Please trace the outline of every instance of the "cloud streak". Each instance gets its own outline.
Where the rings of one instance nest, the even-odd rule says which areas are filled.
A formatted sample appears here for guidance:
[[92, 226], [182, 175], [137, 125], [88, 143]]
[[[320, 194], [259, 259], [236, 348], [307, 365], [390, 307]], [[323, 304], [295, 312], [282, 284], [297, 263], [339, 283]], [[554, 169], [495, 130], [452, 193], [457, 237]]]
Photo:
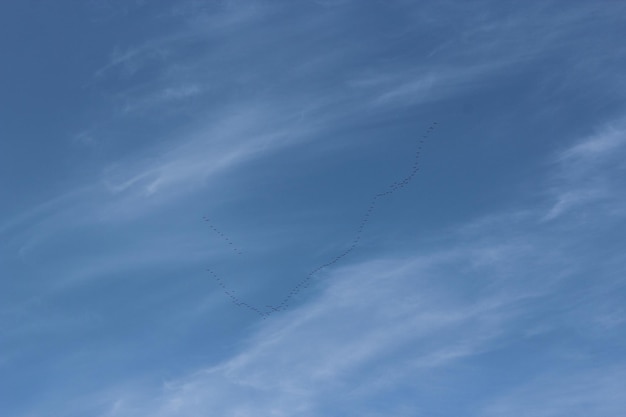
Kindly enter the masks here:
[[[148, 390], [138, 387], [119, 397], [103, 416], [124, 417], [139, 413], [164, 417], [198, 413], [210, 409], [223, 416], [262, 415], [290, 416], [329, 415], [405, 416], [441, 409], [444, 399], [432, 389], [431, 380], [440, 381], [447, 397], [456, 397], [469, 415], [490, 416], [503, 414], [554, 416], [566, 410], [575, 414], [610, 415], [623, 406], [620, 393], [621, 367], [608, 371], [582, 369], [567, 377], [561, 369], [577, 355], [583, 355], [585, 342], [556, 356], [543, 372], [507, 367], [524, 382], [509, 391], [473, 402], [461, 393], [467, 389], [465, 378], [492, 375], [495, 364], [486, 364], [479, 359], [487, 354], [498, 355], [508, 351], [517, 356], [516, 345], [529, 343], [576, 322], [579, 313], [593, 321], [604, 317], [591, 299], [555, 315], [548, 307], [559, 300], [562, 293], [570, 290], [588, 264], [569, 261], [594, 247], [593, 231], [569, 217], [555, 217], [559, 232], [541, 227], [543, 211], [539, 209], [493, 215], [444, 234], [445, 247], [404, 258], [390, 256], [337, 268], [325, 278], [318, 294], [286, 315], [262, 323], [237, 353], [216, 364]], [[417, 394], [390, 402], [376, 402], [398, 386]], [[596, 290], [614, 285], [610, 277], [596, 277]], [[567, 155], [596, 139], [592, 137], [571, 146], [560, 154]], [[607, 328], [609, 332], [587, 336], [601, 339], [616, 336], [616, 328]], [[594, 206], [594, 212], [602, 213], [602, 206]], [[555, 172], [560, 172], [561, 164], [556, 161]]]
[[[86, 120], [72, 120], [75, 133], [51, 132], [53, 137], [69, 136], [67, 150], [80, 167], [69, 171], [70, 180], [40, 178], [44, 188], [61, 189], [56, 198], [10, 216], [0, 225], [2, 269], [0, 323], [6, 346], [0, 361], [12, 416], [85, 415], [107, 417], [204, 415], [208, 412], [221, 416], [285, 416], [546, 415], [584, 410], [590, 415], [613, 415], [623, 404], [618, 389], [622, 374], [625, 317], [623, 235], [626, 142], [623, 118], [607, 123], [606, 109], [622, 114], [601, 92], [601, 86], [616, 85], [622, 56], [611, 44], [623, 6], [549, 2], [537, 5], [444, 1], [419, 3], [397, 0], [386, 2], [329, 1], [274, 4], [267, 1], [187, 2], [134, 9], [117, 23], [125, 28], [96, 53], [102, 61], [89, 70], [88, 95], [99, 100]], [[415, 140], [433, 119], [441, 122], [441, 141], [423, 161], [431, 176], [399, 175], [413, 156]], [[208, 266], [219, 272], [221, 283], [239, 292], [243, 300], [273, 313], [266, 321], [233, 306], [205, 271]], [[385, 202], [372, 209], [366, 199], [386, 189]], [[292, 309], [279, 312], [278, 303], [287, 292]], [[284, 290], [304, 281], [309, 288], [296, 294]], [[419, 192], [390, 193], [410, 183]], [[477, 110], [472, 116], [459, 109], [470, 102]], [[201, 216], [211, 217], [211, 229], [202, 223]], [[349, 217], [364, 207], [365, 218]], [[624, 98], [615, 86], [608, 96]], [[519, 194], [516, 181], [528, 186]]]

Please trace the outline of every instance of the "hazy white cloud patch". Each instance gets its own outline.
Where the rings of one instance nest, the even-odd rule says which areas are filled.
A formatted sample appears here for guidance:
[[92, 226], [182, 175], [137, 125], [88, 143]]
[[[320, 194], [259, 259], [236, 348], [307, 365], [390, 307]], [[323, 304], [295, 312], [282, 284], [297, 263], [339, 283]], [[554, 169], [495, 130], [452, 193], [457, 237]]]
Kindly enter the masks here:
[[512, 415], [523, 417], [557, 417], [565, 415], [575, 417], [586, 417], [591, 415], [595, 417], [613, 417], [621, 414], [626, 407], [626, 401], [621, 388], [626, 377], [626, 368], [622, 362], [609, 367], [604, 366], [555, 374], [548, 372], [541, 372], [536, 379], [506, 395], [491, 402], [480, 415], [486, 417]]
[[[180, 416], [405, 417], [442, 415], [495, 416], [615, 416], [623, 407], [626, 264], [622, 248], [626, 201], [626, 128], [621, 120], [590, 130], [609, 109], [615, 115], [623, 55], [614, 39], [623, 6], [579, 2], [512, 5], [496, 1], [365, 2], [337, 0], [286, 2], [235, 0], [120, 6], [118, 26], [82, 39], [80, 75], [90, 82], [86, 92], [43, 97], [64, 111], [35, 105], [32, 120], [43, 120], [40, 131], [14, 116], [10, 153], [21, 176], [7, 195], [10, 216], [0, 226], [2, 238], [1, 323], [8, 340], [0, 365], [9, 377], [12, 416], [176, 417]], [[205, 270], [214, 263], [231, 286], [259, 308], [289, 291], [293, 278], [335, 248], [343, 250], [348, 222], [367, 224], [349, 256], [315, 273], [312, 288], [293, 296], [290, 308], [263, 320], [232, 304]], [[414, 155], [416, 138], [431, 118], [441, 122], [419, 162], [425, 169], [400, 192], [385, 197], [361, 220], [372, 192]], [[67, 66], [37, 75], [51, 84], [72, 85]], [[71, 20], [55, 42], [71, 44], [83, 27]], [[32, 149], [51, 151], [44, 170], [29, 173], [39, 155]], [[59, 190], [58, 197], [38, 206], [28, 204], [50, 197], [49, 190]], [[612, 85], [608, 100], [591, 86]], [[47, 137], [70, 138], [53, 150]], [[35, 88], [23, 103], [42, 101]], [[247, 259], [227, 246], [240, 242]], [[212, 229], [203, 219], [206, 214], [219, 219]], [[23, 74], [38, 70], [28, 60]], [[530, 185], [516, 195], [520, 181]]]
[[[463, 370], [481, 366], [481, 355], [514, 349], [515, 345], [559, 331], [558, 323], [574, 321], [578, 314], [588, 314], [600, 320], [607, 317], [588, 303], [557, 315], [543, 314], [546, 306], [559, 301], [559, 293], [567, 289], [583, 269], [583, 264], [567, 261], [577, 257], [586, 232], [574, 222], [567, 224], [581, 234], [575, 243], [569, 238], [537, 227], [541, 212], [532, 211], [505, 213], [473, 222], [457, 231], [449, 231], [441, 238], [448, 242], [441, 251], [432, 251], [408, 258], [389, 257], [346, 266], [326, 274], [316, 296], [284, 316], [277, 316], [262, 324], [239, 351], [226, 360], [182, 378], [168, 381], [163, 388], [148, 392], [138, 389], [135, 396], [123, 397], [107, 416], [124, 417], [138, 412], [163, 417], [198, 413], [208, 408], [223, 416], [268, 415], [300, 416], [321, 415], [330, 403], [335, 413], [375, 416], [419, 414], [421, 409], [436, 409], [443, 400], [432, 391], [429, 380], [434, 379], [446, 386], [446, 395], [463, 397]], [[509, 394], [488, 407], [484, 415], [497, 415], [501, 410], [524, 415], [526, 400], [542, 391], [532, 387]], [[559, 407], [567, 409], [586, 403], [596, 411], [603, 410], [598, 389], [575, 400], [566, 400], [569, 387], [546, 400], [547, 416], [552, 416]], [[421, 401], [403, 400], [401, 404], [377, 403], [377, 398], [399, 387], [415, 391]], [[618, 378], [607, 378], [604, 393], [613, 404], [622, 404], [615, 398]], [[613, 311], [613, 326], [621, 326], [617, 312]], [[477, 407], [467, 415], [483, 415]], [[604, 280], [596, 282], [600, 288], [611, 283]], [[557, 370], [564, 358], [552, 364]], [[569, 381], [574, 390], [578, 390], [575, 381]]]
[[550, 193], [554, 203], [545, 216], [545, 220], [551, 220], [570, 211], [575, 208], [584, 206], [594, 203], [603, 203], [609, 204], [614, 208], [609, 211], [615, 214], [619, 214], [619, 207], [624, 201], [619, 190], [624, 186], [624, 175], [626, 175], [626, 164], [624, 160], [626, 153], [626, 131], [623, 121], [619, 120], [604, 126], [595, 133], [560, 152], [555, 159], [557, 170], [550, 181]]
[[295, 123], [288, 113], [281, 113], [279, 108], [273, 108], [269, 105], [255, 104], [249, 107], [243, 106], [236, 110], [228, 110], [220, 119], [204, 124], [165, 146], [153, 157], [130, 159], [112, 166], [105, 173], [103, 181], [112, 194], [130, 192], [138, 197], [147, 197], [157, 194], [176, 194], [182, 190], [192, 190], [207, 183], [211, 178], [231, 170], [242, 169], [245, 162], [253, 158], [266, 157], [280, 149], [290, 146], [295, 146], [311, 138], [316, 128], [305, 123]]
[[[303, 416], [319, 414], [326, 404], [331, 402], [347, 411], [388, 384], [410, 384], [419, 369], [445, 368], [455, 362], [489, 349], [489, 344], [503, 334], [505, 325], [514, 315], [509, 311], [516, 301], [498, 298], [461, 302], [432, 287], [430, 282], [441, 279], [440, 265], [418, 257], [407, 264], [405, 260], [391, 260], [372, 262], [338, 271], [328, 278], [329, 284], [317, 299], [296, 309], [287, 316], [273, 320], [259, 329], [242, 352], [222, 363], [179, 380], [167, 382], [162, 391], [147, 397], [116, 401], [108, 416], [129, 416], [137, 412], [163, 417], [184, 414], [195, 414], [207, 409], [224, 416], [254, 415]], [[359, 405], [353, 412], [381, 416], [386, 414]], [[130, 408], [121, 407], [122, 401], [129, 401]]]
[[558, 160], [564, 164], [582, 164], [584, 168], [588, 163], [594, 164], [601, 163], [603, 158], [611, 157], [611, 153], [619, 150], [626, 145], [626, 122], [618, 121], [607, 125], [597, 133], [583, 140], [560, 153]]
[[493, 75], [501, 65], [496, 64], [492, 65], [484, 65], [472, 66], [460, 69], [444, 66], [438, 67], [434, 65], [425, 66], [422, 71], [401, 73], [388, 73], [356, 78], [349, 84], [360, 89], [368, 90], [370, 105], [376, 107], [387, 106], [391, 107], [420, 105], [460, 95], [489, 81], [488, 77]]
[[183, 84], [174, 86], [165, 86], [162, 90], [154, 92], [150, 92], [147, 96], [138, 98], [129, 97], [124, 99], [122, 98], [123, 103], [122, 108], [123, 113], [144, 112], [153, 109], [158, 106], [180, 106], [187, 101], [198, 97], [206, 93], [209, 89], [208, 87], [193, 83], [187, 84]]

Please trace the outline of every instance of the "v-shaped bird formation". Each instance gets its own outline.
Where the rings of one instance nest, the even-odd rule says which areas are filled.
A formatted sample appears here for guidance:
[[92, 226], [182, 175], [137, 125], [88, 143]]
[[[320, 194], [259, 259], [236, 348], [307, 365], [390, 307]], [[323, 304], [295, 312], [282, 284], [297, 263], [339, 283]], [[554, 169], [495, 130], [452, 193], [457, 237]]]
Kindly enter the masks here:
[[[373, 195], [362, 217], [353, 239], [347, 249], [314, 269], [296, 283], [277, 306], [266, 305], [264, 309], [246, 302], [236, 295], [233, 290], [229, 289], [223, 278], [209, 268], [207, 270], [225, 295], [231, 299], [232, 303], [241, 308], [245, 308], [266, 319], [272, 314], [283, 311], [289, 307], [291, 302], [296, 295], [309, 286], [315, 275], [322, 270], [334, 265], [352, 252], [358, 245], [365, 229], [377, 205], [382, 198], [390, 196], [407, 186], [413, 179], [419, 170], [419, 163], [423, 145], [438, 125], [435, 120], [419, 139], [412, 167], [408, 175], [388, 186], [386, 190]], [[209, 218], [205, 216], [203, 220], [208, 224], [210, 229], [214, 232], [239, 256], [243, 255], [242, 251], [237, 247], [231, 239], [212, 224]]]

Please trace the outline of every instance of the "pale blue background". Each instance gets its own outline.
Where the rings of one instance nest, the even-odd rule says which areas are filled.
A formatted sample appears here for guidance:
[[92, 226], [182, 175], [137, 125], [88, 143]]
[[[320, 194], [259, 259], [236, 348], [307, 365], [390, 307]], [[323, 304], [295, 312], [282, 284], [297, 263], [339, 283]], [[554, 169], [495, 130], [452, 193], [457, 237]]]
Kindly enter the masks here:
[[[464, 416], [617, 417], [626, 411], [626, 256], [626, 81], [626, 3], [619, 1], [470, 1], [347, 0], [7, 1], [0, 6], [0, 417], [268, 416], [337, 417]], [[355, 251], [315, 276], [312, 286], [298, 293], [289, 309], [264, 318], [232, 303], [205, 269], [211, 267], [242, 300], [261, 309], [278, 304], [306, 274], [348, 249], [372, 197], [409, 173], [419, 137], [436, 120], [439, 124], [422, 149], [419, 175], [405, 188], [379, 201]], [[244, 254], [238, 255], [201, 218], [205, 215]]]

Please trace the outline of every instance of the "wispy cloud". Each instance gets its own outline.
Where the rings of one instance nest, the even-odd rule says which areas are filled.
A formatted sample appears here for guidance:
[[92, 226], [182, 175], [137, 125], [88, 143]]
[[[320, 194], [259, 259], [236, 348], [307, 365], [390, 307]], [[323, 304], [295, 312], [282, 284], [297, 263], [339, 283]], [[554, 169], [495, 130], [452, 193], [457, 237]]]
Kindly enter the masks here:
[[[295, 310], [287, 317], [277, 319], [261, 327], [242, 352], [222, 363], [179, 380], [169, 381], [161, 390], [142, 398], [120, 398], [106, 416], [126, 416], [138, 412], [159, 416], [193, 414], [208, 409], [225, 416], [249, 415], [254, 413], [266, 415], [317, 415], [329, 401], [345, 411], [363, 402], [354, 412], [363, 412], [367, 415], [386, 415], [368, 410], [367, 397], [375, 394], [386, 384], [407, 383], [420, 368], [444, 368], [454, 362], [488, 349], [489, 342], [502, 334], [513, 300], [467, 302], [459, 303], [444, 293], [430, 288], [430, 282], [440, 279], [439, 265], [417, 258], [407, 265], [406, 260], [388, 260], [350, 267], [329, 277], [332, 282], [316, 300]], [[387, 362], [391, 355], [395, 357], [393, 363]], [[344, 392], [340, 397], [331, 392]], [[127, 403], [128, 408], [119, 405]]]
[[[539, 207], [522, 211], [490, 215], [443, 235], [445, 249], [433, 250], [407, 258], [387, 257], [337, 268], [325, 277], [318, 294], [286, 315], [262, 323], [239, 352], [220, 362], [184, 377], [169, 380], [160, 388], [137, 388], [117, 398], [104, 417], [121, 417], [141, 413], [164, 417], [195, 413], [208, 409], [225, 416], [254, 415], [258, 414], [279, 416], [340, 415], [350, 412], [368, 416], [409, 415], [441, 407], [441, 398], [430, 391], [429, 379], [444, 381], [447, 395], [472, 404], [468, 415], [557, 415], [564, 410], [575, 412], [585, 406], [596, 415], [608, 415], [623, 405], [618, 387], [621, 376], [617, 371], [603, 376], [600, 371], [581, 372], [572, 378], [561, 375], [561, 367], [570, 355], [581, 355], [573, 345], [543, 371], [530, 372], [527, 383], [494, 400], [484, 400], [488, 405], [481, 408], [463, 396], [462, 369], [493, 366], [480, 360], [481, 355], [513, 349], [519, 344], [560, 331], [563, 322], [574, 322], [581, 313], [593, 322], [607, 317], [591, 299], [555, 315], [548, 307], [564, 302], [560, 294], [571, 290], [589, 263], [573, 262], [594, 247], [593, 231], [567, 217], [555, 217], [552, 222], [561, 224], [555, 229], [540, 227], [544, 211]], [[419, 393], [420, 403], [405, 398], [394, 404], [378, 405], [377, 399], [398, 385]], [[610, 287], [613, 279], [608, 276], [594, 280], [597, 289]], [[624, 318], [612, 311], [613, 327], [606, 327], [613, 334]], [[588, 338], [608, 337], [602, 332]], [[511, 366], [511, 372], [526, 373]], [[598, 215], [603, 207], [594, 207]]]
[[572, 371], [563, 373], [547, 373], [538, 377], [534, 380], [511, 393], [495, 400], [484, 409], [479, 415], [484, 417], [493, 416], [513, 415], [523, 417], [554, 417], [566, 415], [574, 417], [592, 416], [610, 416], [619, 415], [626, 406], [626, 400], [622, 394], [621, 386], [626, 374], [623, 362], [609, 367], [602, 367]]
[[626, 167], [623, 161], [623, 157], [626, 153], [626, 131], [623, 121], [619, 120], [610, 123], [599, 129], [597, 133], [591, 135], [561, 151], [555, 159], [558, 169], [551, 181], [550, 193], [554, 203], [544, 219], [550, 220], [562, 215], [575, 208], [595, 203], [608, 202], [612, 201], [613, 213], [617, 214], [623, 201], [618, 190], [624, 185], [620, 175]]
[[[477, 366], [479, 355], [507, 348], [528, 338], [539, 321], [550, 323], [550, 317], [542, 317], [542, 305], [556, 296], [563, 284], [550, 279], [563, 273], [567, 281], [581, 271], [576, 267], [564, 271], [561, 264], [574, 253], [563, 246], [559, 254], [549, 247], [552, 243], [543, 239], [542, 232], [520, 234], [532, 220], [519, 218], [512, 231], [491, 237], [489, 246], [475, 247], [492, 228], [483, 222], [474, 226], [472, 236], [448, 238], [462, 243], [458, 246], [408, 259], [389, 258], [343, 267], [327, 276], [320, 294], [287, 315], [263, 323], [239, 353], [222, 362], [179, 379], [170, 380], [161, 389], [133, 391], [118, 398], [106, 416], [119, 417], [141, 413], [164, 417], [196, 413], [208, 409], [225, 416], [261, 414], [278, 416], [339, 415], [348, 412], [371, 416], [396, 415], [414, 415], [419, 409], [435, 409], [440, 400], [428, 391], [428, 377], [447, 381], [447, 395], [464, 397], [453, 376], [465, 366]], [[598, 390], [566, 403], [553, 396], [546, 416], [552, 416], [565, 405], [573, 407], [592, 400], [591, 406], [603, 410], [598, 394], [603, 391], [611, 405], [616, 403], [618, 377], [606, 381], [608, 390]], [[377, 398], [398, 385], [419, 392], [423, 405], [407, 399], [397, 404], [377, 405]], [[486, 415], [495, 415], [504, 410], [525, 414], [527, 395], [516, 401], [517, 393], [512, 398], [489, 407]], [[526, 252], [512, 249], [499, 256], [492, 256], [513, 236], [528, 244]], [[537, 274], [536, 283], [528, 283], [528, 274]], [[476, 257], [487, 257], [490, 261], [476, 263]], [[471, 297], [468, 293], [468, 287], [478, 288]], [[532, 389], [535, 394], [543, 392], [540, 387]], [[543, 333], [555, 331], [550, 325]], [[565, 399], [569, 394], [563, 391], [560, 398]], [[324, 408], [332, 404], [332, 413]]]
[[156, 157], [146, 161], [131, 161], [111, 167], [105, 175], [104, 182], [108, 189], [115, 194], [134, 188], [138, 190], [139, 194], [148, 195], [170, 191], [181, 187], [190, 188], [206, 182], [211, 176], [242, 165], [249, 159], [273, 152], [283, 147], [296, 145], [313, 134], [312, 127], [302, 123], [294, 123], [295, 114], [283, 113], [268, 104], [264, 105], [260, 103], [249, 106], [243, 105], [235, 110], [229, 110], [218, 119], [213, 118], [211, 123], [194, 131], [185, 138], [181, 138], [169, 145]]
[[[309, 4], [254, 1], [182, 2], [145, 17], [164, 30], [157, 36], [141, 36], [106, 53], [89, 86], [102, 99], [100, 115], [78, 126], [71, 143], [89, 143], [102, 152], [87, 176], [74, 180], [60, 196], [0, 224], [4, 263], [13, 265], [5, 285], [15, 290], [0, 310], [3, 332], [13, 344], [0, 360], [0, 367], [11, 365], [16, 357], [57, 364], [40, 378], [49, 398], [33, 402], [29, 415], [98, 415], [105, 417], [204, 415], [208, 412], [221, 416], [406, 416], [443, 414], [452, 401], [471, 415], [552, 415], [585, 407], [610, 415], [624, 405], [618, 394], [622, 368], [591, 370], [595, 346], [622, 347], [625, 321], [623, 287], [626, 268], [619, 246], [624, 214], [625, 131], [623, 122], [609, 123], [578, 142], [570, 137], [546, 138], [563, 144], [543, 168], [528, 178], [535, 184], [534, 205], [496, 212], [486, 207], [479, 219], [413, 238], [387, 251], [375, 242], [347, 262], [319, 273], [310, 293], [296, 296], [292, 308], [261, 322], [232, 306], [203, 270], [208, 262], [227, 264], [237, 255], [208, 239], [200, 217], [213, 209], [232, 216], [239, 240], [266, 252], [283, 250], [304, 236], [290, 229], [290, 241], [274, 229], [269, 242], [253, 238], [245, 224], [258, 223], [250, 213], [259, 210], [247, 193], [268, 194], [257, 170], [263, 161], [305, 197], [312, 191], [289, 176], [287, 152], [299, 147], [304, 155], [295, 164], [310, 162], [334, 182], [321, 149], [350, 147], [352, 161], [360, 160], [367, 134], [396, 119], [426, 118], [426, 107], [509, 81], [516, 85], [533, 71], [563, 57], [580, 61], [579, 42], [586, 41], [588, 57], [577, 65], [598, 68], [610, 60], [596, 50], [607, 34], [590, 30], [589, 13], [616, 22], [602, 7], [576, 2], [556, 10], [557, 2], [515, 8], [495, 1], [371, 2], [323, 0]], [[230, 277], [255, 301], [269, 299], [289, 285], [291, 277], [267, 278], [272, 273], [240, 263]], [[368, 165], [366, 175], [353, 177], [360, 185], [378, 180], [378, 168]], [[311, 243], [318, 254], [341, 241]], [[201, 360], [186, 362], [192, 350], [206, 349]], [[18, 345], [49, 351], [28, 356]], [[388, 222], [406, 226], [393, 212]], [[274, 264], [293, 262], [281, 253]], [[577, 68], [569, 83], [587, 73]], [[386, 134], [381, 135], [386, 148], [394, 148]], [[445, 134], [462, 136], [464, 131], [451, 129]], [[305, 226], [322, 230], [320, 221]], [[526, 403], [546, 403], [541, 410]], [[356, 199], [341, 207], [349, 212]], [[51, 384], [62, 377], [68, 384]], [[401, 134], [414, 135], [413, 126]], [[576, 370], [564, 372], [574, 362]]]

